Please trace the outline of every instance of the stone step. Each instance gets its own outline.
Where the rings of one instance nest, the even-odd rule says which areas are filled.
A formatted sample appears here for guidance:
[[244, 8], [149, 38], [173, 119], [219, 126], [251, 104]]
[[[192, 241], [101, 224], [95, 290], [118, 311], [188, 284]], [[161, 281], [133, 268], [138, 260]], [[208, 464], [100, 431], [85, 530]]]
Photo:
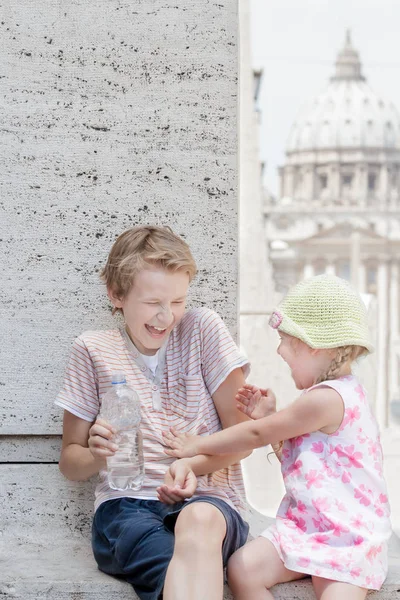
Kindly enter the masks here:
[[[93, 492], [94, 482], [80, 483], [68, 482], [63, 478], [54, 464], [19, 465], [1, 464], [0, 469], [0, 488], [4, 491], [0, 496], [0, 598], [16, 600], [133, 600], [137, 598], [131, 586], [125, 582], [102, 573], [98, 570], [92, 555], [90, 544], [90, 530], [93, 505]], [[391, 540], [390, 553], [390, 574], [381, 592], [369, 594], [368, 599], [390, 600], [400, 600], [400, 541], [395, 537]], [[275, 598], [283, 600], [308, 600], [314, 598], [309, 579], [276, 586], [273, 592]], [[272, 521], [253, 510], [249, 516], [252, 535], [256, 536]], [[229, 590], [225, 588], [224, 600], [233, 600]]]

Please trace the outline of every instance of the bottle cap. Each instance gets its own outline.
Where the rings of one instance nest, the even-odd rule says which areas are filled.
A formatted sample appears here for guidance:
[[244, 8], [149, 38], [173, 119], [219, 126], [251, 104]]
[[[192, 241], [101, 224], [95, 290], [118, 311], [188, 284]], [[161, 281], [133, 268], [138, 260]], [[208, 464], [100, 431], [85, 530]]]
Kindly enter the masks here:
[[125, 373], [121, 372], [113, 372], [111, 376], [112, 380], [112, 384], [119, 384], [126, 383], [126, 378]]

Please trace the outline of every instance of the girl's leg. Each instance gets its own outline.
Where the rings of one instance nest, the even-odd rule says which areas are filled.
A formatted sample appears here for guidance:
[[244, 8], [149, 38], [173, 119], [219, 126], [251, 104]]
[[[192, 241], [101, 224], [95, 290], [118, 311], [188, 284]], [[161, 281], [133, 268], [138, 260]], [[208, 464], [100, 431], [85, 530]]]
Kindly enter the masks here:
[[304, 574], [288, 570], [284, 565], [279, 556], [273, 544], [266, 537], [260, 537], [245, 545], [233, 554], [228, 563], [228, 582], [234, 596], [235, 600], [268, 600], [274, 598], [268, 589], [278, 583], [282, 583], [303, 578]]
[[336, 600], [340, 597], [340, 600], [364, 600], [368, 592], [367, 589], [358, 587], [348, 583], [334, 581], [314, 576], [312, 578], [314, 589], [316, 594], [317, 600]]

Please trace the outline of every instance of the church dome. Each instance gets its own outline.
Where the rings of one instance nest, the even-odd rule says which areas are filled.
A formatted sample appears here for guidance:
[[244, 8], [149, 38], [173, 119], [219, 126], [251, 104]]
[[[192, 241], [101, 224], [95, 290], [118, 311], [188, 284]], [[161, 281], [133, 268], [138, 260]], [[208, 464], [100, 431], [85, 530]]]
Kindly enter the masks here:
[[370, 88], [361, 72], [361, 64], [358, 54], [351, 44], [350, 34], [348, 31], [344, 48], [340, 51], [336, 63], [336, 71], [327, 88], [309, 103], [301, 112], [291, 129], [286, 148], [287, 153], [328, 149], [347, 149], [362, 148], [385, 149], [400, 149], [400, 115], [393, 104], [383, 99]]

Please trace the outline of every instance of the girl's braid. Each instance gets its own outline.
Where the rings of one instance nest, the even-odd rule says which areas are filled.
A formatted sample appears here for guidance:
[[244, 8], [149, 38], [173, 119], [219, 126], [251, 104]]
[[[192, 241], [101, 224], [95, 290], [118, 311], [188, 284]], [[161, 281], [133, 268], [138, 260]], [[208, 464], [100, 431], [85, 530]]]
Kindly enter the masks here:
[[321, 374], [316, 383], [320, 383], [324, 381], [336, 379], [343, 365], [354, 357], [354, 351], [355, 347], [351, 345], [337, 348], [337, 353], [329, 366], [327, 371]]

